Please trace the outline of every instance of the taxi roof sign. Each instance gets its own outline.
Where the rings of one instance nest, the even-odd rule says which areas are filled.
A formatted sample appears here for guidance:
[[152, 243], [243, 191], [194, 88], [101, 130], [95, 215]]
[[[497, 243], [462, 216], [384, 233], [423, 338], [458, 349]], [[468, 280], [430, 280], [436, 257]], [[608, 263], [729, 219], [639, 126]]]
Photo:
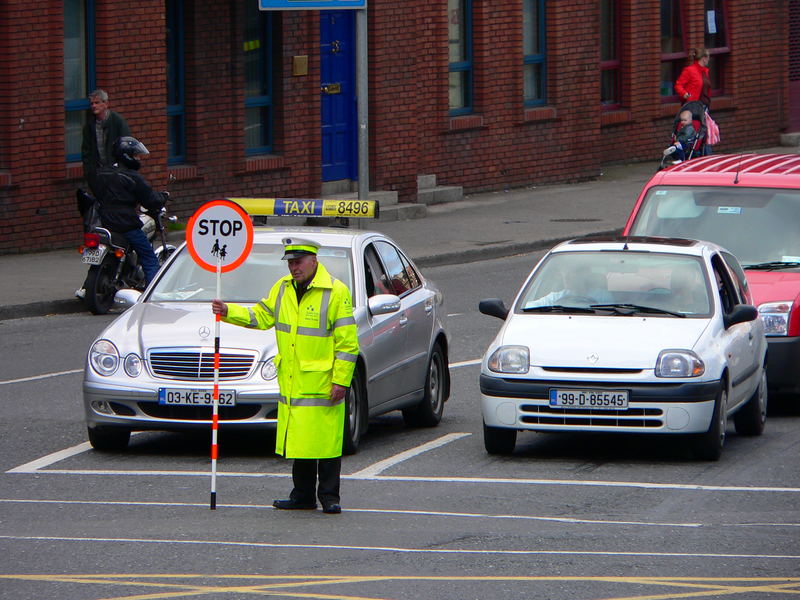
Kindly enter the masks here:
[[379, 202], [374, 200], [334, 199], [267, 198], [228, 198], [244, 209], [251, 216], [286, 216], [309, 217], [342, 217], [365, 218], [379, 218]]

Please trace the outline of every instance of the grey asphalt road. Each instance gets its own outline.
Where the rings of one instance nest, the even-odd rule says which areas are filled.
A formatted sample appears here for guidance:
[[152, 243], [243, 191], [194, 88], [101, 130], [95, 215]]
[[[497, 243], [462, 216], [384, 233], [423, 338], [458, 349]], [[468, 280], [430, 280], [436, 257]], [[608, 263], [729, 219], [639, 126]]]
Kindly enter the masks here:
[[697, 597], [800, 598], [800, 464], [787, 458], [800, 446], [800, 415], [788, 409], [770, 415], [764, 436], [753, 439], [731, 434], [719, 463], [694, 462], [674, 439], [526, 434], [512, 457], [490, 457], [483, 451], [475, 363], [500, 323], [476, 312], [477, 299], [493, 295], [509, 300], [536, 257], [522, 256], [424, 270], [444, 288], [455, 350], [451, 360], [453, 393], [439, 428], [407, 429], [398, 413], [375, 419], [358, 455], [344, 459], [343, 515], [276, 512], [269, 505], [289, 489], [289, 464], [271, 453], [271, 436], [221, 436], [217, 511], [209, 510], [209, 435], [138, 434], [126, 452], [105, 454], [87, 450], [80, 399], [81, 368], [86, 347], [109, 318], [70, 314], [0, 322], [0, 397], [5, 415], [0, 425], [0, 542], [5, 552], [0, 574], [1, 598], [241, 598], [255, 596], [322, 598], [583, 598]]

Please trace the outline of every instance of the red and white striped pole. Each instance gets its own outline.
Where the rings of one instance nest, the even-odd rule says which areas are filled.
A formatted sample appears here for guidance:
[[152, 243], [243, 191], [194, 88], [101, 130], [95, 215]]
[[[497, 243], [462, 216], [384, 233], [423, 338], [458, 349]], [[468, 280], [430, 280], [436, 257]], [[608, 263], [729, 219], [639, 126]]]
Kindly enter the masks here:
[[[218, 429], [219, 421], [218, 417], [219, 407], [219, 375], [220, 353], [220, 330], [221, 314], [215, 314], [215, 323], [214, 362], [213, 397], [212, 424], [211, 459], [212, 470], [211, 479], [210, 506], [211, 511], [216, 509], [216, 479], [218, 448]], [[216, 269], [216, 298], [221, 298], [221, 258], [218, 254]]]

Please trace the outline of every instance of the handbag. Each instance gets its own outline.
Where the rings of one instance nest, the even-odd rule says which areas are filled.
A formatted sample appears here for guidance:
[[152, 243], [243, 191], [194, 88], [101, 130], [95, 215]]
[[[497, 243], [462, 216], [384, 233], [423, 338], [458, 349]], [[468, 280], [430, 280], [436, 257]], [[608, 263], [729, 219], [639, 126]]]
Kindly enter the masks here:
[[715, 121], [713, 120], [707, 111], [705, 117], [706, 122], [707, 136], [707, 145], [714, 145], [719, 143], [721, 138], [719, 128]]

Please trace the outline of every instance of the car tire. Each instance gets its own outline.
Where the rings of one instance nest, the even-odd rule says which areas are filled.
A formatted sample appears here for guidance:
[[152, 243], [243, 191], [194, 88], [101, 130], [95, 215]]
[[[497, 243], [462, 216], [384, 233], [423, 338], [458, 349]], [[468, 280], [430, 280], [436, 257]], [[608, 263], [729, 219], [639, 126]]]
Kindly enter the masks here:
[[768, 397], [766, 367], [762, 368], [761, 378], [757, 388], [751, 397], [743, 407], [735, 413], [734, 418], [735, 431], [739, 434], [744, 435], [762, 435], [766, 421]]
[[343, 454], [351, 455], [357, 452], [361, 437], [367, 428], [368, 413], [366, 401], [366, 394], [362, 376], [357, 370], [353, 376], [351, 383], [345, 397], [345, 414], [343, 436]]
[[439, 424], [442, 417], [445, 399], [446, 376], [445, 372], [446, 366], [444, 356], [440, 347], [437, 343], [433, 348], [428, 364], [423, 398], [418, 405], [401, 410], [405, 425], [419, 427], [433, 427]]
[[115, 261], [110, 258], [106, 257], [100, 265], [90, 267], [85, 283], [85, 301], [87, 306], [92, 313], [97, 315], [106, 314], [113, 304], [115, 294], [117, 290], [114, 284], [114, 278], [116, 267]]
[[89, 441], [91, 445], [95, 450], [104, 451], [115, 451], [124, 450], [128, 445], [131, 433], [130, 428], [118, 427], [110, 427], [98, 426], [93, 428], [87, 428]]
[[716, 461], [720, 458], [725, 441], [726, 433], [727, 389], [727, 383], [723, 381], [715, 399], [711, 422], [707, 432], [698, 436], [695, 440], [694, 447], [695, 454], [699, 459], [709, 461]]
[[507, 455], [513, 453], [516, 442], [517, 433], [516, 429], [501, 428], [488, 426], [484, 423], [483, 430], [484, 445], [488, 454], [495, 455]]

